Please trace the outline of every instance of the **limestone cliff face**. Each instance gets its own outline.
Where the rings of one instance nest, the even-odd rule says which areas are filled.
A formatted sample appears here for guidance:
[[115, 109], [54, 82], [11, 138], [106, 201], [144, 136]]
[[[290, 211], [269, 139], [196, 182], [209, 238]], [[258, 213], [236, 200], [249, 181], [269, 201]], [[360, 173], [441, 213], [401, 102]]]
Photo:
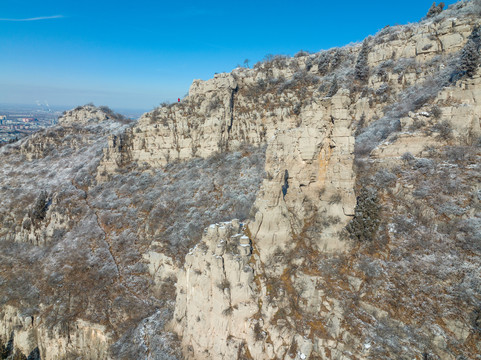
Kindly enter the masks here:
[[[324, 74], [326, 62], [323, 58], [326, 54], [321, 53], [293, 58], [274, 58], [253, 69], [237, 68], [230, 73], [216, 74], [214, 78], [206, 81], [194, 80], [187, 97], [181, 102], [158, 108], [142, 116], [136, 126], [126, 134], [125, 148], [112, 138], [104, 157], [103, 170], [115, 169], [120, 153], [130, 152], [131, 160], [155, 166], [161, 166], [174, 159], [187, 159], [197, 156], [205, 157], [215, 152], [237, 147], [242, 141], [257, 144], [267, 142], [277, 130], [289, 129], [295, 126], [308, 127], [309, 117], [320, 118], [329, 116], [316, 108], [310, 108], [310, 102], [317, 98], [322, 98], [322, 92], [313, 98], [319, 84], [304, 84], [303, 89], [296, 89], [295, 75], [300, 76], [304, 70], [308, 75], [317, 76]], [[461, 50], [473, 29], [473, 18], [469, 16], [457, 17], [453, 14], [438, 21], [431, 21], [405, 26], [387, 27], [370, 40], [368, 63], [372, 70], [368, 86], [375, 91], [389, 84], [390, 95], [394, 96], [409, 86], [422, 82], [437, 69], [428, 66], [430, 62], [436, 61], [437, 57], [455, 53]], [[369, 121], [374, 116], [381, 116], [386, 100], [375, 106], [367, 103], [370, 97], [365, 94], [351, 94], [352, 105], [343, 108], [346, 114], [358, 120], [363, 113]], [[327, 59], [327, 70], [336, 70], [337, 62], [355, 60], [360, 46], [346, 47], [334, 54], [334, 60]], [[269, 94], [262, 90], [273, 81], [290, 80], [292, 85], [284, 84], [287, 91]], [[401, 62], [394, 70], [393, 62]]]
[[111, 342], [110, 335], [104, 326], [92, 323], [78, 319], [72, 329], [63, 329], [59, 326], [52, 329], [47, 328], [40, 319], [30, 316], [22, 316], [17, 309], [7, 305], [0, 314], [0, 337], [12, 341], [12, 346], [20, 353], [35, 359], [35, 354], [42, 359], [49, 360], [69, 358], [74, 358], [80, 356], [84, 359], [109, 359], [109, 346]]
[[[4, 260], [14, 270], [0, 282], [7, 295], [2, 301], [0, 340], [12, 342], [26, 356], [37, 348], [43, 359], [59, 359], [71, 354], [93, 359], [179, 358], [196, 359], [387, 359], [407, 357], [415, 359], [444, 359], [473, 358], [480, 353], [480, 196], [481, 74], [478, 66], [471, 77], [458, 66], [467, 40], [479, 41], [475, 28], [481, 24], [472, 2], [463, 2], [435, 17], [413, 25], [388, 27], [360, 44], [313, 54], [300, 53], [291, 58], [274, 55], [250, 69], [239, 68], [206, 81], [194, 80], [186, 99], [148, 112], [130, 127], [110, 112], [87, 105], [67, 113], [54, 132], [2, 150], [7, 161], [3, 168], [3, 190], [2, 204], [0, 238], [7, 254], [19, 253], [17, 262]], [[26, 276], [22, 257], [47, 279]], [[11, 289], [25, 276], [27, 300]], [[39, 183], [34, 186], [27, 179], [39, 171]], [[59, 253], [73, 254], [59, 261]], [[8, 181], [8, 173], [21, 180]]]
[[[436, 63], [441, 55], [447, 57], [460, 51], [478, 20], [445, 16], [441, 21], [383, 31], [374, 38], [368, 60], [371, 75], [366, 83], [371, 90], [341, 87], [328, 97], [322, 95], [318, 82], [307, 80], [296, 89], [296, 76], [316, 76], [320, 72], [316, 55], [288, 59], [287, 69], [275, 62], [262, 64], [254, 70], [236, 69], [230, 74], [221, 74], [201, 87], [207, 92], [199, 93], [199, 83], [194, 83], [185, 103], [164, 109], [162, 131], [169, 131], [176, 144], [163, 143], [160, 147], [170, 155], [155, 159], [155, 164], [142, 152], [143, 160], [155, 166], [169, 160], [172, 155], [181, 159], [194, 155], [205, 156], [241, 142], [267, 142], [266, 167], [267, 175], [255, 204], [257, 210], [255, 220], [247, 222], [242, 236], [252, 244], [252, 252], [246, 251], [237, 257], [225, 251], [225, 244], [238, 244], [225, 229], [226, 225], [212, 225], [202, 242], [188, 257], [178, 282], [176, 311], [172, 327], [182, 336], [186, 358], [209, 359], [231, 357], [261, 359], [294, 359], [317, 358], [330, 359], [381, 358], [381, 349], [389, 354], [388, 346], [374, 347], [372, 339], [353, 328], [352, 315], [346, 316], [347, 311], [376, 317], [381, 323], [393, 313], [366, 293], [366, 275], [353, 269], [361, 266], [349, 242], [341, 239], [342, 230], [356, 214], [356, 180], [365, 181], [354, 165], [355, 136], [365, 127], [388, 115], [386, 102], [406, 106], [394, 136], [385, 136], [371, 154], [372, 169], [392, 168], [406, 152], [420, 158], [440, 145], [439, 124], [449, 123], [451, 133], [447, 145], [472, 143], [480, 136], [479, 76], [454, 83], [410, 111], [409, 90], [423, 91], [433, 73], [440, 72], [447, 63]], [[466, 350], [476, 336], [466, 332], [469, 325], [453, 324], [448, 318], [438, 317], [444, 324], [442, 340], [432, 333], [424, 354], [411, 343], [413, 356], [438, 356], [442, 358], [454, 358], [444, 341], [449, 338], [460, 342]], [[190, 102], [210, 101], [217, 95], [222, 105], [216, 114], [201, 120], [202, 124], [212, 124], [216, 132], [197, 131], [196, 118], [181, 115]], [[337, 270], [347, 275], [334, 280], [321, 265], [328, 253], [345, 252], [337, 261], [346, 263]], [[269, 82], [276, 83], [279, 78], [291, 79], [286, 91], [269, 92]], [[144, 118], [137, 131], [139, 138], [150, 132], [145, 124], [155, 118]], [[248, 99], [251, 86], [261, 90], [255, 100]], [[350, 48], [342, 55], [347, 58], [357, 54], [358, 48]], [[397, 315], [393, 328], [408, 324]], [[346, 298], [346, 293], [364, 300], [357, 304]], [[229, 289], [215, 286], [224, 280], [230, 285]], [[479, 350], [475, 347], [465, 352], [472, 354]], [[417, 63], [415, 67], [405, 66], [406, 62]], [[133, 146], [133, 158], [140, 157]], [[148, 149], [151, 140], [142, 144]], [[392, 196], [401, 198], [399, 190]], [[229, 265], [233, 256], [236, 266]]]
[[[255, 280], [251, 261], [252, 247], [249, 238], [243, 233], [242, 224], [235, 220], [231, 222], [213, 225], [206, 229], [202, 242], [192, 249], [186, 257], [184, 269], [179, 275], [177, 290], [179, 295], [173, 325], [189, 345], [188, 354], [199, 359], [222, 358], [236, 358], [242, 352], [245, 345], [245, 341], [251, 334], [253, 325], [250, 321], [251, 317], [257, 312]], [[212, 306], [206, 307], [206, 298]]]

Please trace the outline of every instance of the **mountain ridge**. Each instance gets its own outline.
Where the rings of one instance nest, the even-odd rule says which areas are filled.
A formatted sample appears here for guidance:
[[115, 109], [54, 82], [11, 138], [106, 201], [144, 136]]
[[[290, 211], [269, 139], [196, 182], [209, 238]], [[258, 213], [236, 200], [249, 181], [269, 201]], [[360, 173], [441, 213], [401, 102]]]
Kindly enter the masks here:
[[2, 355], [25, 357], [33, 353], [44, 359], [72, 358], [239, 359], [386, 359], [396, 357], [440, 359], [474, 358], [479, 352], [480, 256], [479, 179], [481, 94], [479, 64], [468, 69], [473, 41], [479, 51], [479, 13], [476, 2], [461, 2], [421, 23], [387, 28], [360, 44], [313, 54], [300, 53], [294, 57], [272, 56], [251, 69], [239, 68], [206, 81], [194, 80], [186, 98], [144, 114], [136, 123], [128, 123], [105, 109], [85, 105], [67, 113], [58, 126], [0, 149], [3, 159], [1, 175], [1, 323]]

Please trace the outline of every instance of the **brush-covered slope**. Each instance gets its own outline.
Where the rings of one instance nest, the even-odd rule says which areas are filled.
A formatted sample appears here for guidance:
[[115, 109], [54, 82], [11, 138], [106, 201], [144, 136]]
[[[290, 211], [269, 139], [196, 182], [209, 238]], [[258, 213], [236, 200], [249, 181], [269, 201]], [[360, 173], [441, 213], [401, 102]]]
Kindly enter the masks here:
[[[206, 159], [196, 159], [144, 172], [133, 167], [126, 171], [120, 171], [107, 182], [98, 183], [94, 177], [109, 135], [122, 138], [123, 131], [131, 125], [112, 117], [101, 108], [88, 105], [66, 113], [57, 126], [2, 149], [1, 195], [0, 294], [2, 326], [1, 333], [5, 346], [10, 339], [17, 351], [27, 356], [38, 347], [43, 360], [77, 356], [94, 359], [111, 357], [109, 347], [127, 331], [132, 332], [142, 319], [157, 317], [165, 322], [174, 297], [175, 273], [161, 264], [166, 260], [172, 269], [182, 260], [186, 250], [200, 238], [203, 228], [212, 222], [247, 216], [263, 176], [264, 148], [245, 147], [239, 151], [219, 154]], [[152, 341], [160, 334], [151, 329]], [[116, 348], [119, 353], [125, 352], [120, 342]], [[156, 339], [160, 348], [165, 343]]]
[[80, 107], [65, 115], [59, 126], [1, 149], [1, 170], [0, 289], [2, 354], [43, 358], [196, 359], [474, 359], [481, 352], [480, 123], [481, 112], [480, 27], [481, 4], [477, 1], [460, 2], [441, 12], [437, 7], [421, 23], [386, 28], [359, 44], [312, 54], [301, 52], [292, 58], [271, 55], [251, 69], [239, 68], [206, 81], [194, 81], [186, 98], [143, 115], [135, 124], [125, 124], [105, 108]]

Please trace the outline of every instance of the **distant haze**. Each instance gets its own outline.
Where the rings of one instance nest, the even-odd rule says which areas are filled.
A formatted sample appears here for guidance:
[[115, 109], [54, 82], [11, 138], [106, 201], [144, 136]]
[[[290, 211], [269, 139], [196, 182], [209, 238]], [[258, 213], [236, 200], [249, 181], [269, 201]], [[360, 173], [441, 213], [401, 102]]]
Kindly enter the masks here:
[[[0, 3], [0, 102], [30, 104], [40, 101], [56, 105], [74, 106], [91, 102], [112, 107], [149, 110], [163, 101], [172, 101], [185, 95], [193, 78], [209, 79], [216, 72], [230, 71], [248, 59], [251, 66], [268, 54], [281, 54], [292, 55], [302, 49], [313, 52], [358, 41], [388, 25], [400, 24], [417, 21], [425, 15], [432, 4], [432, 0], [408, 0], [401, 2], [375, 1], [255, 1], [232, 2], [226, 1], [197, 1], [163, 2], [144, 0], [133, 3], [108, 0], [73, 2], [54, 0], [48, 2], [7, 0]], [[456, 1], [444, 1], [448, 5]]]

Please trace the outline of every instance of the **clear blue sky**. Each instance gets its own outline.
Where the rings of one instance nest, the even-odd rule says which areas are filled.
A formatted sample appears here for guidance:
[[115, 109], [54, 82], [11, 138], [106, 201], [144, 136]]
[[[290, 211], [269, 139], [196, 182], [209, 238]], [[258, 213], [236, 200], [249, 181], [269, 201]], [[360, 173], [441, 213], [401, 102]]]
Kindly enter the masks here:
[[260, 60], [267, 54], [281, 54], [292, 55], [300, 50], [317, 51], [358, 41], [388, 25], [403, 24], [420, 20], [432, 4], [432, 0], [376, 1], [306, 1], [302, 0], [292, 1], [162, 1], [140, 0], [135, 1], [89, 0], [76, 1], [64, 0], [0, 0], [0, 103], [33, 103], [37, 100], [55, 105], [74, 106], [90, 102], [115, 108], [131, 108], [149, 110], [164, 100], [173, 100], [186, 94], [193, 79], [208, 79], [218, 72], [230, 71], [247, 58], [253, 63]]

